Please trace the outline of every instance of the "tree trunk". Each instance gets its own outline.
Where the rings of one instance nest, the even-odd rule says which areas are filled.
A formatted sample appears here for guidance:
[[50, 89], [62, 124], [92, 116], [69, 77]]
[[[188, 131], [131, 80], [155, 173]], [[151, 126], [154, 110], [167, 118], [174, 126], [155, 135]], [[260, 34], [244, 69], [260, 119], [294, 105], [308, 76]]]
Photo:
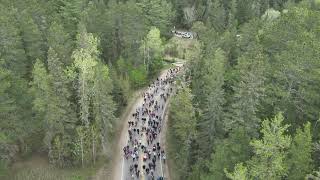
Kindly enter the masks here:
[[82, 136], [80, 140], [81, 146], [81, 156], [82, 162], [81, 160], [82, 164], [82, 167], [84, 167], [84, 158], [83, 145], [83, 140]]
[[93, 164], [95, 165], [96, 156], [95, 155], [95, 134], [93, 126], [92, 128], [92, 152]]

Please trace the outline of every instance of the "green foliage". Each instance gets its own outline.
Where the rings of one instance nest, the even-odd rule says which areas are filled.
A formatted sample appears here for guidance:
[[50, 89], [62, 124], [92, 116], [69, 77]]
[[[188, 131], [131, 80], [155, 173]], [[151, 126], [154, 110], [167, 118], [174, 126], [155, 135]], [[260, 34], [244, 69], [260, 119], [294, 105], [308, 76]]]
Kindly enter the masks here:
[[71, 63], [71, 56], [70, 58], [73, 42], [68, 33], [66, 33], [62, 25], [56, 22], [53, 22], [50, 27], [48, 31], [47, 42], [48, 40], [48, 46], [50, 47], [57, 53], [60, 60], [65, 65], [70, 65]]
[[289, 170], [288, 177], [288, 179], [302, 179], [309, 173], [310, 173], [313, 168], [312, 163], [313, 161], [311, 156], [312, 154], [312, 139], [310, 129], [311, 124], [309, 122], [304, 125], [303, 130], [299, 128], [297, 130], [292, 142], [291, 146], [289, 150], [288, 159], [287, 161]]
[[101, 138], [101, 144], [103, 152], [106, 156], [110, 150], [109, 145], [110, 137], [113, 131], [113, 127], [116, 119], [114, 115], [115, 110], [115, 106], [112, 98], [111, 93], [113, 89], [111, 80], [109, 77], [109, 70], [107, 66], [100, 63], [95, 69], [95, 73], [93, 85], [93, 112], [95, 120], [95, 123], [91, 126], [92, 130], [91, 134], [92, 134], [93, 141], [97, 141], [98, 138]]
[[41, 113], [45, 113], [45, 112], [47, 109], [47, 102], [49, 101], [50, 89], [49, 84], [50, 78], [43, 64], [39, 59], [35, 62], [32, 74], [33, 80], [31, 84], [32, 86], [32, 90], [31, 88], [32, 93], [36, 95], [36, 96], [33, 103], [34, 110]]
[[77, 88], [79, 100], [80, 108], [80, 114], [82, 125], [89, 126], [89, 116], [90, 96], [92, 84], [92, 80], [94, 75], [94, 68], [97, 64], [97, 59], [98, 51], [97, 47], [98, 41], [91, 33], [87, 33], [85, 28], [83, 25], [79, 25], [80, 32], [77, 36], [77, 49], [73, 53], [72, 57], [74, 60], [74, 66], [79, 72], [77, 80], [78, 87]]
[[[303, 1], [293, 0], [193, 0], [120, 0], [97, 0], [93, 1], [81, 0], [49, 0], [45, 1], [31, 0], [1, 0], [0, 7], [0, 160], [2, 172], [6, 171], [7, 165], [19, 153], [23, 155], [44, 150], [48, 152], [49, 162], [61, 167], [94, 164], [99, 155], [110, 154], [110, 141], [114, 134], [114, 124], [132, 93], [132, 89], [142, 87], [159, 72], [163, 66], [162, 60], [167, 54], [188, 60], [185, 79], [191, 82], [190, 86], [192, 94], [187, 90], [182, 90], [172, 102], [170, 142], [173, 150], [169, 154], [180, 168], [172, 167], [182, 179], [252, 179], [277, 179], [281, 178], [300, 179], [312, 171], [313, 166], [318, 167], [319, 152], [311, 150], [311, 143], [319, 141], [318, 125], [320, 101], [319, 92], [320, 23], [319, 4], [318, 0]], [[191, 25], [198, 39], [177, 41], [165, 46], [166, 39], [174, 25], [178, 29], [188, 29]], [[85, 178], [81, 175], [64, 177], [57, 175], [47, 176], [46, 172], [30, 172], [21, 175], [20, 179], [56, 179]], [[264, 131], [258, 132], [260, 125], [260, 119], [269, 119], [278, 112], [282, 112], [286, 123], [291, 125], [285, 133], [281, 132], [286, 126], [279, 125], [280, 116], [271, 122], [262, 123]], [[294, 141], [289, 145], [281, 140], [289, 138], [285, 134], [292, 135]], [[253, 142], [254, 155], [248, 143], [251, 138], [256, 138]], [[278, 131], [270, 132], [270, 127], [279, 127]], [[224, 168], [229, 172], [234, 169], [234, 173], [223, 173]], [[314, 135], [311, 139], [310, 126]], [[310, 125], [306, 124], [306, 120], [310, 120]], [[318, 178], [316, 173], [311, 178]], [[240, 162], [247, 163], [235, 165]]]
[[[147, 26], [147, 22], [141, 8], [134, 0], [130, 0], [125, 2], [118, 2], [113, 0], [108, 2], [108, 10], [103, 9], [105, 10], [98, 19], [104, 21], [99, 25], [103, 25], [99, 34], [102, 34], [101, 44], [103, 49], [103, 55], [105, 60], [112, 61], [118, 60], [121, 56], [135, 65], [140, 65], [143, 63], [141, 58], [139, 54], [139, 48], [142, 40], [146, 34], [150, 26]], [[92, 17], [90, 13], [90, 17]]]
[[160, 37], [160, 30], [153, 26], [143, 41], [140, 50], [143, 55], [144, 60], [144, 64], [146, 67], [148, 75], [152, 77], [158, 72], [159, 72], [162, 67], [162, 61], [164, 49], [163, 43]]
[[244, 56], [239, 59], [239, 63], [236, 70], [237, 70], [239, 80], [235, 85], [233, 89], [235, 91], [233, 104], [231, 106], [229, 117], [227, 121], [225, 121], [225, 129], [231, 129], [235, 128], [239, 125], [245, 127], [248, 132], [253, 136], [257, 136], [257, 129], [259, 126], [259, 119], [257, 116], [258, 109], [261, 97], [264, 92], [264, 87], [263, 85], [265, 77], [264, 76], [264, 56], [259, 51], [257, 52], [255, 51], [253, 55]]
[[252, 158], [249, 163], [250, 168], [249, 172], [251, 177], [261, 179], [278, 179], [285, 176], [287, 172], [287, 169], [285, 164], [285, 160], [287, 153], [285, 150], [290, 147], [291, 141], [291, 137], [286, 134], [289, 125], [283, 125], [284, 118], [282, 114], [278, 114], [271, 120], [263, 120], [262, 125], [261, 133], [263, 136], [261, 140], [255, 140], [250, 143], [253, 146], [255, 155]]
[[143, 87], [141, 86], [146, 85], [147, 81], [147, 71], [144, 69], [147, 69], [143, 66], [141, 66], [136, 69], [131, 70], [130, 75], [131, 82], [132, 82], [134, 87], [138, 88], [139, 87]]
[[183, 179], [188, 177], [188, 173], [190, 169], [190, 164], [191, 141], [195, 138], [196, 134], [196, 123], [195, 112], [194, 108], [192, 104], [192, 97], [189, 89], [185, 88], [180, 91], [171, 101], [171, 106], [169, 114], [170, 122], [170, 127], [172, 127], [172, 131], [170, 135], [171, 137], [171, 144], [174, 144], [173, 150], [169, 155], [172, 160], [173, 160], [174, 164], [179, 166], [179, 169], [173, 169], [179, 177], [179, 179]]
[[175, 134], [180, 141], [181, 139], [181, 142], [186, 142], [195, 136], [195, 129], [194, 129], [196, 121], [195, 120], [195, 113], [191, 102], [192, 98], [191, 94], [189, 89], [184, 89], [179, 92], [179, 94], [172, 99], [171, 110], [172, 108], [170, 115], [173, 120], [173, 126], [175, 130]]
[[247, 171], [248, 171], [246, 167], [245, 166], [244, 167], [242, 163], [238, 164], [237, 164], [234, 169], [234, 171], [235, 172], [231, 173], [226, 172], [226, 175], [229, 179], [234, 180], [248, 180], [249, 178], [247, 176]]
[[127, 105], [127, 100], [129, 99], [130, 95], [130, 90], [131, 86], [130, 85], [130, 81], [128, 77], [124, 77], [124, 78], [118, 75], [115, 69], [110, 68], [110, 77], [112, 80], [113, 88], [111, 94], [113, 98], [113, 100], [116, 104], [117, 109], [116, 111], [116, 115], [119, 115], [123, 108], [119, 108]]
[[225, 29], [227, 19], [227, 15], [225, 11], [225, 9], [222, 4], [219, 0], [216, 0], [211, 3], [213, 4], [209, 4], [208, 7], [213, 9], [208, 12], [208, 17], [207, 21], [209, 21], [208, 24], [213, 27], [216, 31], [221, 32]]
[[205, 154], [202, 156], [210, 156], [215, 140], [219, 139], [223, 134], [223, 119], [224, 113], [222, 108], [225, 102], [224, 95], [223, 84], [224, 86], [224, 75], [226, 67], [226, 60], [225, 53], [221, 49], [217, 49], [213, 56], [206, 57], [204, 60], [204, 67], [203, 71], [204, 75], [197, 80], [199, 81], [203, 81], [203, 85], [201, 89], [203, 97], [203, 101], [200, 101], [199, 104], [200, 108], [203, 109], [202, 116], [198, 123], [198, 134], [197, 141], [199, 144], [200, 151]]
[[235, 129], [228, 138], [224, 139], [223, 141], [219, 143], [215, 143], [214, 150], [216, 151], [211, 155], [211, 159], [208, 165], [209, 171], [209, 173], [200, 177], [203, 179], [226, 179], [226, 177], [224, 171], [231, 171], [235, 165], [235, 164], [248, 160], [250, 156], [251, 149], [249, 145], [250, 140], [250, 136], [246, 133], [244, 129], [238, 128], [240, 129]]
[[45, 50], [45, 45], [43, 40], [42, 39], [42, 35], [40, 31], [29, 13], [25, 10], [21, 12], [20, 12], [18, 16], [18, 20], [20, 29], [21, 38], [26, 54], [27, 59], [28, 57], [28, 72], [30, 72], [32, 68], [31, 64], [32, 65], [36, 59], [40, 59], [43, 60], [46, 48]]
[[77, 120], [75, 111], [70, 100], [71, 98], [71, 94], [69, 85], [70, 81], [67, 77], [63, 67], [63, 63], [59, 58], [57, 53], [51, 48], [49, 48], [48, 55], [48, 67], [50, 78], [50, 85], [51, 91], [49, 91], [50, 101], [48, 108], [49, 108], [45, 117], [47, 121], [46, 125], [44, 126], [46, 129], [46, 136], [44, 140], [49, 150], [49, 156], [51, 161], [61, 167], [67, 165], [66, 159], [71, 156], [71, 151], [70, 147], [72, 143], [72, 137], [75, 133], [74, 129]]
[[168, 33], [172, 25], [172, 22], [175, 15], [175, 13], [170, 2], [161, 0], [142, 0], [139, 4], [142, 10], [143, 14], [147, 20], [149, 26], [154, 26], [160, 29], [160, 31], [166, 34]]
[[17, 13], [17, 9], [11, 8], [7, 8], [4, 4], [0, 4], [1, 13], [0, 18], [1, 33], [0, 34], [1, 41], [0, 42], [0, 51], [1, 57], [4, 61], [5, 63], [5, 67], [21, 76], [23, 76], [27, 75], [28, 71], [27, 70], [27, 66], [28, 64], [26, 55], [19, 29], [18, 28], [18, 23], [16, 19], [13, 17], [15, 17], [15, 13]]
[[320, 171], [313, 171], [313, 173], [312, 174], [308, 174], [306, 177], [306, 179], [317, 180], [319, 180], [320, 178]]

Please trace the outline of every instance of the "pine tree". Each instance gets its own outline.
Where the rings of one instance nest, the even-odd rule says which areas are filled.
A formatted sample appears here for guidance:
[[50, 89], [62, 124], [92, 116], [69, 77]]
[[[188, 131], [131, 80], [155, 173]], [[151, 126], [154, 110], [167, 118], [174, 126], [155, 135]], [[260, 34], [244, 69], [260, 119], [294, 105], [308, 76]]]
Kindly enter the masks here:
[[[47, 133], [57, 134], [59, 141], [59, 147], [52, 147], [59, 151], [57, 158], [52, 155], [56, 152], [49, 151], [49, 157], [53, 160], [59, 159], [58, 164], [63, 165], [65, 164], [61, 156], [71, 157], [70, 145], [72, 144], [73, 135], [75, 134], [76, 118], [76, 114], [73, 106], [71, 102], [70, 81], [67, 76], [63, 67], [63, 64], [53, 49], [49, 47], [48, 56], [48, 68], [51, 79], [50, 85], [52, 90], [51, 100], [49, 104], [51, 107], [49, 111], [47, 119], [51, 119], [50, 124], [47, 128]], [[53, 137], [48, 139], [51, 143]]]
[[51, 142], [54, 139], [56, 127], [56, 123], [58, 123], [55, 118], [56, 116], [55, 111], [57, 110], [55, 104], [58, 102], [53, 102], [55, 99], [52, 93], [52, 87], [50, 86], [51, 78], [46, 69], [43, 63], [39, 60], [37, 60], [34, 65], [32, 73], [31, 91], [34, 97], [33, 106], [33, 110], [36, 115], [36, 117], [43, 125], [47, 131], [45, 135], [44, 142], [50, 153], [52, 146]]
[[237, 16], [236, 14], [239, 24], [242, 24], [246, 22], [252, 18], [253, 18], [252, 9], [253, 0], [238, 0], [240, 1], [236, 1], [238, 2], [237, 9], [238, 9], [237, 12]]
[[[1, 133], [0, 134], [1, 138], [0, 139], [0, 143], [1, 147], [7, 147], [7, 143], [9, 143], [13, 138], [12, 139], [9, 137], [15, 136], [13, 130], [17, 127], [14, 127], [19, 125], [13, 123], [16, 122], [18, 117], [17, 117], [15, 112], [17, 107], [16, 106], [14, 99], [10, 95], [10, 89], [12, 85], [11, 80], [12, 73], [4, 67], [4, 61], [0, 59], [0, 85], [1, 83], [0, 90], [0, 117], [1, 121], [0, 126]], [[7, 152], [3, 152], [5, 148], [0, 148], [0, 161], [7, 161], [7, 159], [3, 157], [7, 156]]]
[[251, 136], [257, 136], [257, 129], [259, 126], [259, 119], [257, 116], [258, 107], [260, 103], [261, 97], [263, 96], [264, 90], [263, 85], [265, 77], [264, 76], [264, 67], [263, 65], [264, 61], [264, 57], [260, 52], [252, 51], [258, 53], [252, 55], [244, 56], [239, 59], [238, 70], [239, 81], [237, 83], [234, 87], [235, 94], [234, 95], [234, 103], [230, 106], [232, 106], [228, 119], [225, 121], [225, 125], [226, 129], [234, 129], [240, 126], [244, 126]]
[[100, 63], [95, 67], [95, 73], [93, 83], [93, 111], [96, 127], [99, 133], [99, 137], [101, 137], [101, 146], [104, 153], [107, 154], [108, 150], [110, 150], [109, 145], [109, 138], [113, 131], [113, 127], [115, 122], [115, 118], [114, 114], [115, 110], [115, 106], [112, 99], [111, 93], [113, 88], [111, 80], [109, 77], [109, 70], [107, 66]]
[[252, 158], [249, 163], [249, 173], [251, 177], [261, 179], [268, 179], [273, 180], [280, 179], [285, 176], [287, 172], [287, 168], [285, 163], [285, 159], [287, 154], [285, 150], [290, 147], [291, 141], [291, 137], [288, 135], [286, 135], [289, 125], [283, 125], [284, 118], [283, 118], [282, 114], [277, 114], [273, 119], [269, 120], [263, 120], [262, 125], [261, 133], [263, 136], [261, 140], [255, 140], [250, 143], [253, 146], [255, 155]]
[[34, 65], [32, 73], [33, 80], [31, 83], [32, 88], [31, 89], [32, 93], [36, 96], [33, 102], [33, 106], [34, 110], [40, 114], [44, 115], [46, 113], [47, 107], [47, 102], [49, 102], [50, 92], [50, 78], [44, 65], [39, 59], [37, 59]]
[[1, 28], [0, 37], [1, 41], [0, 42], [0, 50], [1, 58], [5, 61], [4, 66], [21, 77], [26, 77], [28, 71], [27, 66], [29, 65], [22, 42], [19, 29], [17, 20], [14, 18], [17, 12], [17, 10], [11, 7], [9, 8], [1, 4], [0, 5], [0, 30]]
[[20, 12], [18, 16], [19, 27], [21, 35], [22, 41], [28, 60], [28, 71], [31, 72], [32, 66], [33, 65], [35, 60], [37, 59], [44, 60], [45, 50], [46, 52], [46, 47], [44, 42], [42, 38], [42, 35], [38, 27], [30, 15], [25, 9], [24, 11]]
[[85, 0], [71, 0], [67, 1], [63, 0], [59, 0], [59, 6], [58, 4], [59, 10], [59, 14], [65, 27], [67, 32], [73, 37], [75, 37], [77, 33], [77, 27], [79, 23], [82, 19], [84, 14], [83, 13], [84, 10], [87, 6], [87, 1]]
[[312, 138], [311, 134], [310, 129], [311, 124], [309, 122], [304, 125], [304, 126], [303, 130], [299, 128], [297, 130], [292, 142], [291, 146], [289, 150], [289, 156], [287, 162], [289, 170], [288, 177], [288, 179], [293, 179], [293, 180], [297, 179], [302, 179], [309, 173], [311, 173], [312, 169], [313, 169], [312, 164], [313, 161], [311, 156], [312, 154]]
[[176, 165], [179, 165], [179, 169], [174, 169], [180, 177], [179, 179], [185, 179], [188, 177], [188, 173], [190, 169], [190, 164], [189, 164], [191, 152], [191, 143], [195, 137], [196, 133], [196, 124], [195, 111], [192, 104], [192, 97], [189, 88], [184, 88], [172, 99], [171, 106], [169, 114], [170, 122], [169, 126], [172, 128], [171, 140], [171, 144], [174, 144], [174, 148], [176, 151], [169, 154], [173, 159]]
[[215, 179], [219, 180], [226, 179], [225, 171], [232, 171], [235, 165], [235, 164], [246, 161], [250, 158], [251, 150], [249, 145], [250, 141], [250, 137], [243, 128], [237, 128], [231, 132], [229, 137], [220, 142], [216, 142], [214, 147], [214, 151], [211, 155], [211, 159], [208, 165], [209, 170], [208, 174], [202, 176], [203, 180]]
[[71, 65], [71, 53], [73, 45], [73, 42], [71, 38], [68, 33], [66, 33], [62, 25], [58, 24], [57, 22], [53, 22], [50, 27], [48, 31], [47, 39], [48, 43], [48, 46], [52, 48], [58, 55], [59, 59], [63, 64], [64, 65]]
[[130, 0], [125, 3], [120, 3], [119, 6], [119, 14], [121, 18], [120, 22], [119, 33], [121, 41], [121, 43], [123, 47], [122, 52], [122, 56], [123, 56], [128, 60], [135, 66], [141, 65], [142, 63], [142, 59], [139, 53], [139, 46], [144, 37], [148, 30], [148, 27], [146, 21], [147, 21], [140, 6], [138, 6], [136, 2], [134, 0]]
[[204, 105], [202, 119], [198, 123], [198, 136], [197, 136], [200, 147], [204, 157], [210, 156], [215, 140], [223, 137], [223, 110], [222, 108], [225, 102], [224, 97], [224, 92], [223, 88], [224, 82], [224, 77], [226, 62], [226, 58], [224, 53], [220, 48], [215, 52], [213, 57], [206, 57], [204, 64], [205, 70], [203, 69], [205, 74], [203, 79], [197, 79], [204, 81], [204, 85], [203, 89], [205, 98], [204, 99]]
[[160, 31], [164, 33], [169, 31], [172, 25], [172, 23], [175, 13], [170, 2], [161, 0], [141, 0], [140, 4], [138, 5], [142, 8], [143, 14], [147, 20], [149, 26], [154, 26], [160, 29]]
[[208, 6], [212, 8], [212, 10], [210, 10], [208, 19], [209, 23], [215, 30], [219, 32], [223, 32], [224, 31], [226, 26], [227, 14], [224, 7], [221, 3], [220, 0], [214, 0], [212, 5]]
[[231, 173], [226, 172], [226, 175], [229, 179], [234, 180], [249, 180], [248, 176], [247, 175], [248, 172], [246, 171], [248, 171], [246, 167], [241, 163], [240, 163], [236, 165], [234, 169], [234, 171], [235, 172]]

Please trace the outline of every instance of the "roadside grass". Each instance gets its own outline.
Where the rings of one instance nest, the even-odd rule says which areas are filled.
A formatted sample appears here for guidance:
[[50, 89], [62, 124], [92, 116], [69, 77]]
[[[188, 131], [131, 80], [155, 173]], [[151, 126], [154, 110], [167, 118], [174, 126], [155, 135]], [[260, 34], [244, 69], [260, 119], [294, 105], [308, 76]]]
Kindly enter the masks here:
[[58, 168], [53, 165], [49, 164], [46, 157], [41, 155], [35, 155], [14, 164], [10, 169], [7, 176], [3, 179], [14, 180], [38, 180], [36, 179], [43, 180], [58, 180], [56, 179], [63, 180], [84, 180], [91, 179], [96, 172], [102, 165], [107, 162], [103, 158], [99, 158], [95, 165], [91, 165], [84, 168], [80, 167], [66, 168]]

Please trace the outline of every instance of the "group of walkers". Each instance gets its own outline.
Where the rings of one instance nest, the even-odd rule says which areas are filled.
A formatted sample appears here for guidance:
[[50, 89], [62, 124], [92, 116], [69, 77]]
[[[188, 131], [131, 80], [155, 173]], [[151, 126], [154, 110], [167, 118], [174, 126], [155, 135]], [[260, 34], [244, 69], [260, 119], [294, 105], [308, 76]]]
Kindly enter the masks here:
[[180, 70], [180, 66], [169, 70], [164, 78], [159, 78], [151, 84], [149, 86], [147, 91], [142, 94], [143, 102], [141, 106], [139, 106], [133, 114], [131, 119], [128, 123], [128, 131], [129, 139], [126, 146], [123, 149], [124, 156], [129, 166], [130, 179], [137, 180], [142, 176], [144, 176], [146, 180], [162, 180], [163, 178], [161, 172], [155, 169], [159, 168], [159, 163], [161, 160], [164, 164], [166, 160], [166, 155], [165, 151], [159, 142], [163, 118], [162, 116], [164, 112], [165, 105], [170, 95], [173, 91], [172, 86], [175, 77]]

